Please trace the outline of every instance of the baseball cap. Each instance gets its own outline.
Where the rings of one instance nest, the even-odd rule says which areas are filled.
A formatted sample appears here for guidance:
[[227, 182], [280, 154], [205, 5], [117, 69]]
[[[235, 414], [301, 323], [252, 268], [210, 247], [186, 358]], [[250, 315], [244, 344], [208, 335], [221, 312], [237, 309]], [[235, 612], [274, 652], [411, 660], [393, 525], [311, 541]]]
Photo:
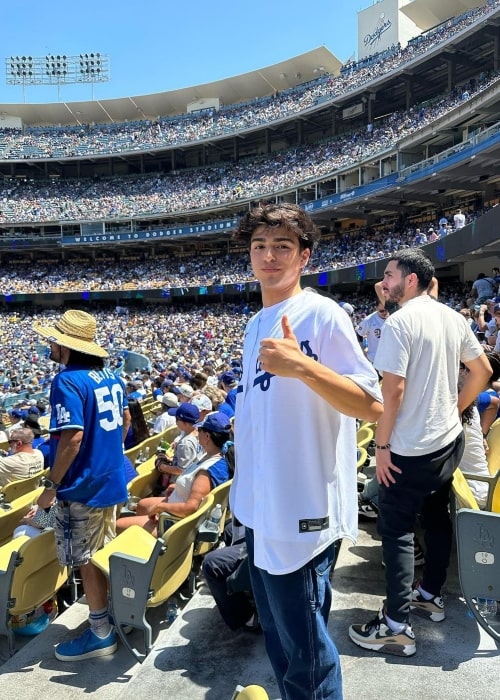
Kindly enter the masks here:
[[199, 410], [201, 411], [205, 410], [212, 411], [213, 407], [212, 403], [208, 396], [204, 394], [201, 394], [192, 398], [191, 404], [198, 407]]
[[179, 404], [177, 398], [174, 394], [170, 392], [166, 392], [158, 401], [158, 403], [164, 406], [173, 407], [177, 408]]
[[354, 312], [354, 307], [350, 304], [347, 302], [340, 302], [339, 304], [344, 311], [350, 316], [352, 316]]
[[209, 432], [220, 433], [229, 433], [231, 428], [229, 418], [225, 413], [219, 412], [215, 412], [207, 415], [203, 421], [196, 424], [196, 427], [201, 428]]
[[194, 391], [193, 387], [186, 383], [182, 383], [178, 388], [178, 393], [190, 399], [193, 397]]
[[11, 417], [24, 420], [27, 417], [28, 413], [26, 410], [16, 409], [14, 409], [10, 411], [10, 415]]
[[219, 381], [223, 383], [223, 384], [230, 385], [237, 383], [237, 379], [235, 375], [232, 371], [228, 371], [226, 372], [225, 372], [219, 376]]
[[493, 311], [494, 314], [500, 313], [500, 303], [496, 303], [498, 304], [495, 304]]
[[178, 419], [182, 420], [188, 423], [196, 424], [200, 416], [198, 407], [197, 407], [190, 403], [183, 403], [176, 408], [174, 407], [168, 410], [169, 415], [174, 415]]

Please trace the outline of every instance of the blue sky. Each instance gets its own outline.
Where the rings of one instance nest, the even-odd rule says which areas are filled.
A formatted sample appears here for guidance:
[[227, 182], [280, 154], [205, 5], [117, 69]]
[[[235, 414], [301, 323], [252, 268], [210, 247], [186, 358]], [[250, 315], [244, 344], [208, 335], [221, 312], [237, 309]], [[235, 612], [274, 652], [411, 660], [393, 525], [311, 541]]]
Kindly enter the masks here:
[[[109, 56], [111, 81], [94, 86], [94, 99], [102, 99], [147, 94], [180, 88], [220, 79], [263, 67], [324, 45], [343, 62], [357, 50], [357, 12], [372, 4], [374, 0], [317, 0], [313, 3], [296, 0], [252, 0], [246, 3], [233, 0], [193, 1], [151, 0], [87, 0], [79, 3], [57, 0], [15, 0], [1, 3], [0, 18], [2, 37], [0, 104], [23, 102], [23, 88], [6, 84], [5, 59], [11, 56], [77, 55], [81, 53], [100, 52]], [[27, 103], [58, 102], [58, 86], [26, 86], [25, 95]], [[91, 100], [92, 93], [90, 85], [60, 87], [60, 101]]]

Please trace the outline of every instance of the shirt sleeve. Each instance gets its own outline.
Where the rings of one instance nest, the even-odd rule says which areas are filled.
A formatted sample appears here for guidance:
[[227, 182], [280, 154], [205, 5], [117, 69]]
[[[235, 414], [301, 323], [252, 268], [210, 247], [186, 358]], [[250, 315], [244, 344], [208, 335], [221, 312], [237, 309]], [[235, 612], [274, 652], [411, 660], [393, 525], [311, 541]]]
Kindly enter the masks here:
[[408, 339], [408, 335], [402, 328], [392, 326], [387, 320], [384, 324], [374, 360], [374, 365], [376, 369], [382, 372], [387, 372], [401, 377], [406, 378], [409, 359], [410, 357], [410, 347]]
[[185, 469], [195, 461], [197, 456], [197, 448], [195, 442], [190, 439], [181, 439], [178, 444], [175, 451], [175, 463], [178, 468]]
[[58, 431], [67, 429], [84, 430], [84, 417], [83, 412], [84, 400], [82, 394], [81, 389], [75, 385], [67, 375], [60, 373], [52, 384], [51, 393], [51, 401], [52, 407], [51, 416], [50, 431]]

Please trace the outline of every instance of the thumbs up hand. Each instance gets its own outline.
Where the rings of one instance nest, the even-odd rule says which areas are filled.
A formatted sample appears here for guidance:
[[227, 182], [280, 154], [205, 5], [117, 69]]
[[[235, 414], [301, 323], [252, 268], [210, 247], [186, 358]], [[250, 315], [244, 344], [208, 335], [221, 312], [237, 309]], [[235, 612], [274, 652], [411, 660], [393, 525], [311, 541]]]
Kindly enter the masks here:
[[281, 321], [283, 334], [283, 338], [266, 338], [261, 341], [259, 355], [259, 360], [261, 368], [265, 371], [275, 375], [289, 377], [299, 377], [302, 366], [306, 357], [301, 351], [296, 337], [289, 322], [288, 317], [284, 315]]

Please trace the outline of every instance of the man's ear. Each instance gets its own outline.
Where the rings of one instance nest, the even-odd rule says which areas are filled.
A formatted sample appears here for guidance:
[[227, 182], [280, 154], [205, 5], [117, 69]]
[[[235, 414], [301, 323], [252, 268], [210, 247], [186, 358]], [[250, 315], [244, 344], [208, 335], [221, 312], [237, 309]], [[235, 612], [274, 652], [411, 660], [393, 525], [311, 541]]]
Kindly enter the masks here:
[[309, 248], [306, 248], [301, 251], [301, 267], [305, 267], [310, 259], [311, 251]]

